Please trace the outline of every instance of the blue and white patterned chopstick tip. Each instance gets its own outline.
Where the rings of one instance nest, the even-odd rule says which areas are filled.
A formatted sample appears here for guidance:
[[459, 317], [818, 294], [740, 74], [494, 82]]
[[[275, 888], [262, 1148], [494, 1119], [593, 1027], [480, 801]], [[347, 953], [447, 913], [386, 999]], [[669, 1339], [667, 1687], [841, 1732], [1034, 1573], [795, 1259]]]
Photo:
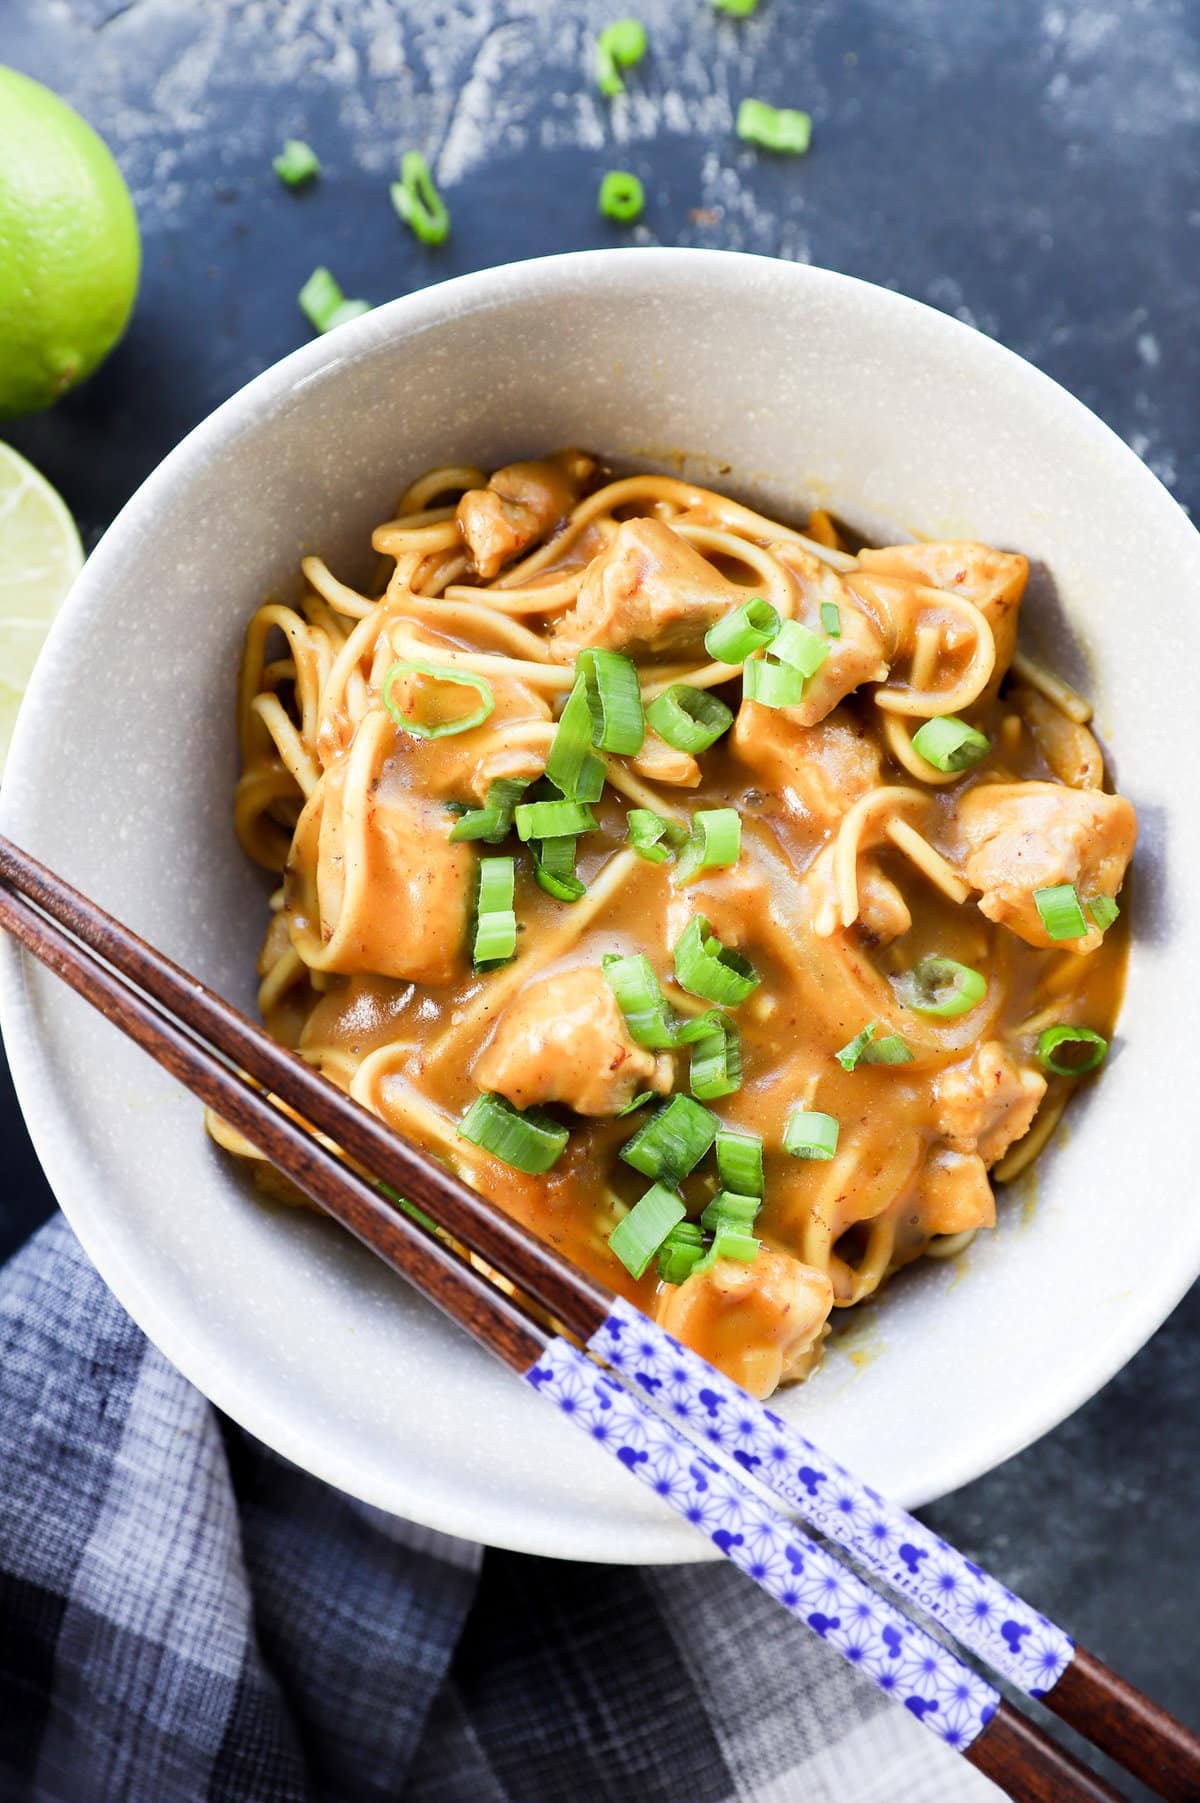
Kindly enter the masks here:
[[1045, 1696], [1073, 1660], [1074, 1644], [1066, 1634], [916, 1519], [821, 1452], [817, 1446], [623, 1299], [617, 1299], [604, 1323], [587, 1343], [590, 1350], [637, 1389], [658, 1413], [692, 1429], [796, 1510], [801, 1517], [918, 1605], [997, 1671], [1033, 1698]]
[[800, 1619], [949, 1745], [964, 1752], [987, 1726], [1001, 1701], [996, 1691], [944, 1647], [755, 1494], [742, 1481], [684, 1439], [677, 1429], [565, 1339], [554, 1339], [525, 1376], [526, 1381], [687, 1520], [778, 1603]]

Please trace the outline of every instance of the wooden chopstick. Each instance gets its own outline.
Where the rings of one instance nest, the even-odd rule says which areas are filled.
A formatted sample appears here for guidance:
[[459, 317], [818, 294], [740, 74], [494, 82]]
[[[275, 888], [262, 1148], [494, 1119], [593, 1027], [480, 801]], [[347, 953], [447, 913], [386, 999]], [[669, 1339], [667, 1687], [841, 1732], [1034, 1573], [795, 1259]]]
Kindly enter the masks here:
[[[464, 1229], [460, 1236], [538, 1300], [565, 1295], [562, 1313], [588, 1325], [611, 1299], [603, 1289], [514, 1228], [489, 1235], [487, 1206], [472, 1190], [396, 1136], [215, 996], [58, 878], [0, 837], [0, 877], [18, 892], [0, 891], [0, 924], [239, 1129], [325, 1209], [517, 1371], [527, 1372], [548, 1341], [544, 1330], [482, 1276], [384, 1201], [372, 1184], [237, 1074], [235, 1061], [301, 1111], [323, 1117], [315, 1123], [374, 1171], [386, 1161], [388, 1182], [449, 1227], [451, 1210]], [[1060, 1715], [1090, 1728], [1090, 1737], [1174, 1801], [1196, 1795], [1200, 1747], [1195, 1737], [1080, 1649], [1059, 1684], [1068, 1685]], [[1024, 1784], [1014, 1795], [1113, 1797], [1006, 1703], [965, 1755], [1000, 1782]], [[63, 926], [113, 965], [112, 972], [63, 934]], [[376, 1161], [363, 1146], [381, 1133], [384, 1159]], [[1031, 1790], [1033, 1765], [1044, 1770], [1050, 1789]], [[139, 982], [158, 1003], [148, 1003], [123, 977]], [[299, 1097], [310, 1088], [318, 1106], [309, 1112]], [[505, 1240], [515, 1241], [515, 1260], [496, 1249]], [[48, 911], [49, 920], [28, 906], [24, 893]], [[297, 1072], [306, 1082], [283, 1094]], [[368, 1122], [370, 1134], [358, 1137], [359, 1123]], [[1057, 1685], [1044, 1700], [1055, 1707]], [[1076, 1789], [1064, 1791], [1068, 1771]]]

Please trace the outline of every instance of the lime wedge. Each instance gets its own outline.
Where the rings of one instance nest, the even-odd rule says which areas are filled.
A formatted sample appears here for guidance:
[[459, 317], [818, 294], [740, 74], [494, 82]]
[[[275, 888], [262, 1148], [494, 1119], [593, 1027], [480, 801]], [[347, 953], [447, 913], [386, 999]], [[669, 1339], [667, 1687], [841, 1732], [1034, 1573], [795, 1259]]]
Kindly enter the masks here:
[[8, 446], [0, 442], [0, 767], [2, 771], [17, 713], [36, 660], [52, 620], [84, 561], [78, 530], [62, 498], [28, 462]]

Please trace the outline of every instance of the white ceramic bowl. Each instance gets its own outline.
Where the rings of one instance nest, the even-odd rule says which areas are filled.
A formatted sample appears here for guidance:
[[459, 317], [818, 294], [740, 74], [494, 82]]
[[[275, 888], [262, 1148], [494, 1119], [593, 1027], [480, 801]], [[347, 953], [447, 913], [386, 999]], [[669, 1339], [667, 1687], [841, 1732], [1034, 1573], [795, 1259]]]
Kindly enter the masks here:
[[[1193, 713], [1200, 644], [1200, 539], [1161, 486], [1102, 424], [1043, 375], [967, 327], [892, 293], [816, 269], [719, 252], [624, 250], [558, 257], [479, 274], [398, 301], [297, 351], [227, 402], [168, 457], [105, 535], [55, 626], [22, 712], [3, 789], [3, 828], [228, 996], [250, 1006], [265, 887], [233, 842], [234, 679], [245, 620], [265, 591], [290, 587], [300, 555], [317, 548], [351, 575], [403, 482], [434, 461], [493, 463], [575, 441], [621, 460], [667, 461], [793, 515], [826, 500], [864, 527], [983, 540], [1025, 551], [1038, 566], [1028, 612], [1055, 664], [1093, 693], [1119, 782], [1141, 815], [1133, 961], [1119, 1041], [1102, 1080], [1079, 1098], [1030, 1191], [1001, 1205], [1001, 1226], [958, 1262], [908, 1274], [783, 1409], [834, 1454], [910, 1506], [973, 1478], [1051, 1427], [1114, 1373], [1164, 1317], [1200, 1267], [1200, 1214], [1193, 1201], [1200, 969], [1189, 938], [1200, 881], [1194, 770], [1177, 736]], [[375, 1504], [457, 1534], [553, 1555], [633, 1562], [711, 1557], [710, 1549], [553, 1412], [323, 1220], [264, 1210], [203, 1134], [199, 1106], [62, 987], [5, 945], [0, 964], [4, 1030], [23, 1107], [50, 1180], [77, 1233], [115, 1293], [169, 1358], [222, 1409], [297, 1463]]]

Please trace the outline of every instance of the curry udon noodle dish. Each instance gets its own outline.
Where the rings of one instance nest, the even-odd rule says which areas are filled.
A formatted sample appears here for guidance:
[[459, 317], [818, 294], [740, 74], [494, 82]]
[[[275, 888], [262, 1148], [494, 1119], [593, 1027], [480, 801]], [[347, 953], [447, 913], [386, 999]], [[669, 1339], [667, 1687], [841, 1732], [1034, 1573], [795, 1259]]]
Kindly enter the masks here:
[[[1121, 998], [1128, 940], [1116, 901], [1136, 839], [1134, 808], [1110, 791], [1085, 701], [1015, 648], [1027, 559], [970, 541], [855, 548], [824, 512], [799, 531], [688, 481], [652, 473], [611, 479], [592, 456], [571, 450], [495, 471], [441, 467], [416, 480], [372, 538], [381, 566], [371, 593], [358, 593], [309, 556], [299, 603], [262, 605], [250, 622], [242, 678], [237, 832], [248, 855], [281, 877], [258, 964], [266, 1026], [369, 1108], [761, 1397], [814, 1370], [832, 1309], [854, 1306], [910, 1260], [954, 1253], [995, 1220], [994, 1188], [1039, 1155], [1081, 1075], [1102, 1063]], [[254, 1150], [213, 1121], [221, 1143], [250, 1157]]]

